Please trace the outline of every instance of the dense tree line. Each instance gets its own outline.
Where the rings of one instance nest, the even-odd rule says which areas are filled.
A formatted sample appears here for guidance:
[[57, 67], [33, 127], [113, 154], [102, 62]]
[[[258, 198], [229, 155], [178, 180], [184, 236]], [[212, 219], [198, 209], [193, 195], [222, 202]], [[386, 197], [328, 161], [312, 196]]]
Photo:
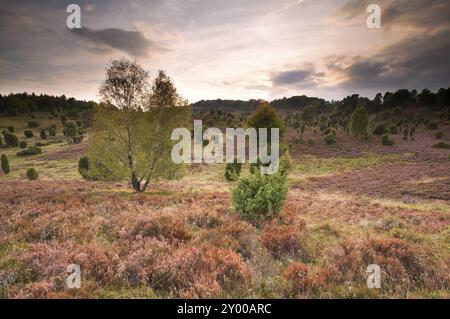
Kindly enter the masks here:
[[89, 101], [81, 101], [74, 98], [68, 98], [64, 95], [60, 96], [54, 96], [43, 94], [40, 95], [24, 93], [17, 93], [19, 94], [0, 95], [0, 113], [13, 116], [24, 113], [37, 112], [42, 112], [63, 113], [71, 116], [71, 112], [74, 116], [78, 113], [85, 111], [91, 111], [96, 104], [95, 102]]
[[[290, 112], [301, 112], [305, 111], [311, 115], [319, 115], [327, 112], [333, 109], [338, 113], [346, 117], [350, 117], [359, 105], [364, 106], [369, 114], [375, 113], [386, 110], [394, 110], [395, 108], [412, 109], [420, 107], [428, 108], [434, 110], [446, 110], [450, 105], [450, 89], [442, 88], [436, 92], [425, 89], [420, 92], [413, 90], [401, 89], [394, 92], [378, 93], [372, 100], [366, 97], [362, 97], [357, 94], [348, 96], [343, 99], [329, 102], [323, 99], [314, 97], [300, 96], [295, 96], [288, 98], [277, 99], [270, 102], [270, 105], [279, 111]], [[195, 113], [215, 111], [232, 112], [237, 112], [247, 115], [255, 111], [261, 101], [257, 100], [242, 101], [240, 100], [219, 100], [203, 100], [192, 104], [192, 108]]]

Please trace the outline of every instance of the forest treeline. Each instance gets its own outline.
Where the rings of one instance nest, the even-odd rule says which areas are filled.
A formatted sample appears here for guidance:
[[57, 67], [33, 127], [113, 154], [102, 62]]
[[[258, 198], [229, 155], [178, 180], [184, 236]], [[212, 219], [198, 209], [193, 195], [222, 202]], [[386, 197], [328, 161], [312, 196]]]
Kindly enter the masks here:
[[[386, 110], [398, 108], [413, 108], [425, 107], [434, 110], [444, 110], [450, 107], [450, 88], [442, 88], [435, 92], [425, 89], [420, 92], [413, 90], [401, 89], [394, 92], [379, 93], [372, 99], [354, 94], [340, 100], [327, 101], [318, 97], [298, 96], [273, 100], [269, 103], [280, 112], [301, 112], [313, 108], [316, 114], [326, 113], [334, 109], [343, 114], [351, 114], [358, 105], [363, 105], [369, 113], [375, 113]], [[18, 94], [0, 95], [0, 113], [7, 115], [15, 115], [33, 112], [43, 112], [62, 113], [70, 116], [85, 111], [91, 111], [97, 103], [92, 101], [83, 101], [72, 98], [68, 98], [64, 95], [60, 96], [42, 95], [20, 93]], [[239, 100], [218, 100], [202, 100], [191, 104], [194, 114], [218, 111], [231, 113], [236, 112], [246, 115], [253, 113], [260, 104], [261, 100], [252, 99], [247, 101]]]
[[24, 93], [17, 93], [19, 94], [0, 95], [0, 113], [7, 115], [13, 116], [26, 113], [37, 112], [42, 112], [61, 113], [70, 116], [77, 116], [79, 113], [87, 111], [92, 111], [94, 107], [97, 103], [92, 101], [84, 101], [73, 98], [68, 98], [64, 95], [60, 96], [55, 96], [43, 94], [40, 95]]

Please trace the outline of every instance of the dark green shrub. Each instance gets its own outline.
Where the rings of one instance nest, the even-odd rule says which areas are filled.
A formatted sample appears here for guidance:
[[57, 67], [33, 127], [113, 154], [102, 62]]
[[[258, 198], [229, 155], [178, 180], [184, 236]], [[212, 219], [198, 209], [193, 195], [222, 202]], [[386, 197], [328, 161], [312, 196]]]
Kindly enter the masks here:
[[39, 175], [39, 173], [33, 168], [31, 168], [27, 170], [26, 175], [29, 180], [37, 180]]
[[403, 131], [403, 140], [407, 141], [406, 140], [408, 139], [409, 133], [409, 131], [410, 133], [409, 128], [405, 128]]
[[430, 122], [427, 124], [427, 128], [430, 129], [434, 130], [438, 129], [438, 124], [435, 122]]
[[8, 126], [7, 130], [8, 128], [8, 132], [13, 133], [15, 130], [14, 126]]
[[394, 107], [392, 114], [396, 116], [402, 115], [403, 111], [401, 107], [396, 107], [395, 109]]
[[390, 134], [398, 134], [398, 127], [396, 125], [392, 125], [390, 128]]
[[78, 162], [78, 170], [81, 176], [85, 179], [89, 179], [89, 174], [88, 176], [89, 168], [89, 161], [88, 157], [84, 156], [80, 158]]
[[25, 141], [20, 141], [19, 146], [21, 149], [25, 149], [28, 145], [29, 144]]
[[389, 139], [389, 136], [386, 134], [384, 134], [381, 139], [381, 141], [382, 145], [386, 146], [390, 146], [394, 145], [394, 141]]
[[80, 135], [75, 137], [74, 137], [72, 141], [73, 144], [78, 144], [82, 142], [84, 137], [85, 136]]
[[26, 149], [18, 152], [17, 151], [17, 156], [30, 156], [40, 154], [42, 153], [42, 149], [38, 147], [34, 146], [31, 146]]
[[352, 115], [349, 128], [349, 132], [356, 137], [365, 138], [367, 134], [368, 120], [368, 115], [366, 110], [364, 106], [360, 106], [356, 108]]
[[241, 171], [242, 167], [242, 163], [237, 163], [239, 162], [235, 159], [233, 163], [227, 163], [225, 170], [225, 175], [224, 173], [225, 178], [229, 181], [235, 181], [239, 178]]
[[436, 136], [437, 139], [441, 139], [444, 135], [443, 132], [439, 131], [440, 132], [437, 132], [435, 136]]
[[257, 226], [263, 221], [271, 219], [276, 216], [282, 207], [287, 195], [288, 190], [287, 183], [287, 177], [283, 174], [276, 173], [271, 175], [254, 174], [250, 174], [244, 177], [240, 178], [237, 186], [232, 192], [232, 203], [235, 210], [242, 217]]
[[50, 142], [37, 142], [36, 141], [35, 146], [40, 147], [44, 147], [50, 145]]
[[25, 130], [24, 132], [24, 136], [27, 138], [32, 138], [34, 135], [32, 131], [30, 130]]
[[40, 132], [40, 138], [42, 139], [46, 139], [47, 137], [46, 131], [45, 129], [41, 129]]
[[311, 138], [308, 140], [308, 144], [311, 145], [315, 145], [315, 140]]
[[4, 173], [5, 174], [9, 174], [10, 170], [9, 161], [6, 155], [4, 154], [2, 154], [1, 159], [1, 164], [2, 170]]
[[6, 133], [8, 132], [4, 133], [4, 137], [5, 143], [7, 146], [8, 147], [18, 147], [19, 141], [16, 135], [11, 133]]
[[332, 133], [329, 134], [324, 137], [324, 140], [327, 145], [331, 145], [336, 144], [336, 136]]
[[386, 133], [386, 125], [384, 124], [380, 124], [378, 125], [377, 125], [373, 131], [373, 134], [379, 136], [381, 136]]
[[70, 144], [74, 142], [74, 138], [77, 137], [78, 131], [78, 129], [76, 123], [73, 121], [66, 121], [64, 125], [64, 131], [63, 129], [64, 134], [68, 139], [68, 143]]
[[332, 131], [332, 129], [330, 128], [328, 128], [323, 132], [324, 136], [329, 135]]
[[48, 127], [47, 130], [49, 134], [49, 136], [56, 136], [56, 131], [54, 127]]
[[443, 141], [441, 141], [433, 145], [434, 148], [446, 149], [450, 149], [450, 144], [447, 143]]
[[33, 121], [29, 121], [31, 122], [28, 122], [28, 128], [34, 128], [39, 127], [39, 123]]

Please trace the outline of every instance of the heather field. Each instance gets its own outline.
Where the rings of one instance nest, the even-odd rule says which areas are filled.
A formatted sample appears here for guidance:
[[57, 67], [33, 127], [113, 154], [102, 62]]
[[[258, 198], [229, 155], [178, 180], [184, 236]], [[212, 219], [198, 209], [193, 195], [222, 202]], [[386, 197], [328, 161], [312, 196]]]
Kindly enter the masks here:
[[[89, 147], [89, 134], [81, 144], [68, 144], [60, 133], [46, 140], [55, 142], [43, 147], [42, 154], [21, 158], [15, 155], [17, 149], [2, 150], [9, 158], [12, 173], [0, 175], [0, 298], [340, 298], [450, 298], [450, 171], [449, 150], [434, 148], [436, 131], [420, 126], [412, 139], [404, 141], [401, 134], [390, 136], [396, 141], [392, 147], [382, 146], [378, 136], [372, 136], [367, 140], [356, 139], [343, 131], [338, 131], [336, 145], [325, 145], [318, 128], [308, 128], [302, 137], [304, 141], [294, 141], [298, 132], [290, 127], [285, 135], [286, 144], [291, 143], [292, 167], [288, 176], [289, 193], [278, 216], [256, 227], [236, 213], [231, 204], [231, 192], [237, 184], [224, 178], [225, 165], [192, 164], [186, 168], [186, 174], [180, 180], [152, 183], [145, 193], [134, 193], [127, 182], [84, 181], [78, 171], [77, 162]], [[81, 289], [66, 289], [67, 268], [68, 264], [79, 264], [81, 269]], [[381, 289], [368, 289], [366, 269], [372, 263], [381, 267]], [[450, 125], [444, 121], [438, 125], [445, 141], [450, 141]], [[25, 171], [34, 166], [39, 173], [39, 180], [26, 180]], [[26, 123], [16, 122], [16, 132], [25, 129]], [[249, 167], [244, 165], [241, 175], [248, 174]]]

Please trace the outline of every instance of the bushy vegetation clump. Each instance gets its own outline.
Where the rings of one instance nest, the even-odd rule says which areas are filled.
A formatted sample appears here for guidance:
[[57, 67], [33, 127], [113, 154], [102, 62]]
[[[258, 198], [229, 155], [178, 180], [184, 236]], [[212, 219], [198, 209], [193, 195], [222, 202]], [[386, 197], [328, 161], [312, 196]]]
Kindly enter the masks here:
[[1, 167], [4, 174], [9, 174], [10, 170], [9, 160], [8, 159], [6, 155], [7, 154], [2, 154], [1, 159]]
[[18, 147], [19, 143], [19, 139], [18, 138], [15, 134], [6, 132], [5, 131], [3, 135], [5, 142], [6, 146], [9, 147]]
[[89, 158], [85, 156], [84, 156], [80, 158], [78, 162], [78, 170], [81, 176], [85, 179], [91, 179], [89, 175], [89, 171], [90, 165]]
[[224, 174], [225, 178], [229, 181], [234, 181], [238, 180], [241, 173], [242, 167], [242, 163], [239, 163], [237, 159], [235, 159], [234, 162], [230, 163], [227, 163]]
[[24, 133], [25, 138], [32, 138], [34, 135], [32, 131], [30, 130], [25, 130]]
[[39, 175], [39, 173], [33, 168], [31, 168], [27, 170], [26, 175], [29, 180], [37, 180]]
[[28, 145], [29, 144], [25, 141], [20, 141], [19, 146], [21, 149], [25, 149]]
[[435, 122], [429, 122], [427, 125], [427, 129], [433, 130], [437, 130], [438, 128], [438, 124]]
[[42, 149], [40, 147], [34, 146], [29, 146], [28, 148], [21, 151], [17, 152], [17, 156], [23, 157], [24, 156], [28, 156], [37, 155], [42, 153]]
[[390, 146], [394, 145], [394, 141], [389, 138], [389, 135], [385, 134], [384, 134], [381, 139], [381, 141], [382, 145], [386, 146]]
[[292, 161], [288, 153], [285, 153], [280, 159], [278, 171], [276, 173], [268, 175], [261, 174], [261, 170], [255, 168], [252, 173], [240, 178], [237, 186], [232, 192], [232, 203], [235, 210], [239, 214], [245, 219], [258, 226], [263, 222], [271, 219], [276, 216], [281, 209], [287, 196], [288, 189], [287, 182], [287, 176], [289, 171], [292, 167]]
[[47, 134], [45, 129], [41, 129], [40, 132], [40, 137], [41, 139], [45, 139], [47, 138]]
[[286, 176], [282, 174], [265, 175], [259, 174], [250, 174], [241, 178], [240, 177], [237, 187], [233, 190], [232, 197], [233, 208], [245, 219], [257, 225], [266, 220], [273, 218], [280, 210], [286, 198], [288, 190]]
[[374, 135], [381, 136], [386, 133], [386, 125], [383, 123], [378, 125], [374, 128], [373, 133]]
[[349, 130], [351, 134], [357, 137], [364, 138], [366, 138], [367, 134], [368, 120], [368, 115], [366, 110], [364, 106], [360, 106], [356, 108], [351, 117], [351, 120]]
[[336, 144], [336, 136], [333, 132], [331, 133], [330, 133], [324, 137], [324, 140], [327, 145], [332, 145]]
[[441, 139], [444, 135], [442, 131], [440, 131], [435, 134], [435, 135], [437, 139]]
[[446, 142], [442, 141], [439, 142], [433, 145], [435, 147], [433, 148], [446, 149], [450, 149], [450, 144]]
[[47, 129], [49, 136], [56, 136], [56, 129], [52, 126], [48, 127]]
[[8, 128], [8, 132], [13, 133], [14, 133], [15, 129], [14, 126], [8, 126], [7, 130]]
[[29, 123], [28, 121], [28, 128], [34, 128], [39, 127], [39, 123], [34, 121], [30, 121]]

